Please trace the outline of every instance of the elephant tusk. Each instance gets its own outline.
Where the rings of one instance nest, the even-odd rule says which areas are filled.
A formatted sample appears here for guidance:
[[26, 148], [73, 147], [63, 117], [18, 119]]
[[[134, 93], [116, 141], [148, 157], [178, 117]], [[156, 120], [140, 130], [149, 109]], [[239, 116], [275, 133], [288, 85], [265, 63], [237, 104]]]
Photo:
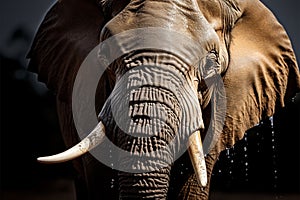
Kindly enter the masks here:
[[207, 176], [206, 165], [203, 151], [201, 138], [200, 131], [195, 131], [189, 138], [188, 144], [189, 146], [188, 151], [197, 179], [200, 186], [205, 187], [207, 184]]
[[47, 164], [51, 164], [65, 162], [76, 158], [82, 155], [91, 150], [98, 145], [103, 142], [105, 135], [105, 128], [102, 122], [99, 122], [97, 125], [89, 135], [76, 145], [73, 147], [61, 153], [55, 155], [37, 158], [38, 162], [44, 163]]

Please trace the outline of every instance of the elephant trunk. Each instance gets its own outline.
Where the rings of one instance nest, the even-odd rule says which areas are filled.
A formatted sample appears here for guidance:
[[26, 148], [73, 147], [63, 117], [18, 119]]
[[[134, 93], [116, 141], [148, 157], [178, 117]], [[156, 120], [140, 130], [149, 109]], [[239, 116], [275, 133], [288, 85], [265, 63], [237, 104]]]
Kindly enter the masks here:
[[[195, 130], [199, 130], [202, 126], [201, 109], [193, 107], [198, 103], [192, 101], [190, 96], [192, 92], [191, 87], [187, 82], [181, 71], [174, 66], [163, 63], [151, 63], [151, 61], [158, 60], [155, 54], [152, 58], [145, 62], [145, 53], [139, 62], [143, 65], [137, 66], [131, 62], [126, 65], [129, 69], [123, 74], [119, 78], [111, 95], [99, 116], [101, 121], [105, 124], [108, 133], [112, 133], [109, 137], [116, 146], [125, 151], [131, 153], [120, 156], [118, 165], [122, 168], [119, 173], [120, 199], [145, 198], [149, 198], [162, 199], [166, 198], [169, 184], [169, 178], [171, 165], [180, 151], [184, 152], [188, 144], [188, 138]], [[130, 65], [135, 66], [130, 69]], [[193, 152], [192, 155], [198, 155]]]
[[159, 170], [159, 171], [143, 173], [135, 173], [119, 172], [120, 195], [120, 199], [141, 199], [145, 198], [152, 199], [166, 199], [169, 185], [170, 170], [171, 166], [169, 166]]
[[168, 191], [170, 170], [174, 157], [174, 147], [173, 142], [179, 128], [182, 114], [179, 101], [173, 90], [176, 84], [174, 79], [167, 75], [173, 73], [169, 70], [164, 70], [158, 67], [153, 67], [148, 65], [132, 68], [117, 82], [111, 97], [100, 114], [100, 118], [107, 127], [108, 132], [112, 133], [111, 138], [114, 144], [123, 150], [130, 153], [120, 157], [119, 162], [121, 169], [119, 173], [120, 197], [122, 199], [148, 198], [155, 199], [165, 199]]

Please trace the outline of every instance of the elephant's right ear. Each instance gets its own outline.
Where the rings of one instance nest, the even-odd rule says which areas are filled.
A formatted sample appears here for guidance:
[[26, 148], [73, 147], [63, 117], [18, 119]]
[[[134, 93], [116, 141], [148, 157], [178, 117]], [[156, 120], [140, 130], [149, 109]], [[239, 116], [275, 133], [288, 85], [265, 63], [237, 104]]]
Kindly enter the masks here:
[[286, 101], [292, 98], [293, 95], [300, 91], [300, 84], [299, 71], [290, 41], [285, 31], [270, 11], [260, 2], [256, 0], [240, 0], [242, 14], [240, 18], [233, 27], [231, 34], [231, 40], [229, 49], [230, 57], [230, 63], [224, 78], [224, 83], [226, 91], [227, 103], [227, 112], [224, 129], [224, 137], [222, 137], [220, 142], [222, 151], [225, 147], [231, 147], [235, 142], [243, 137], [245, 131], [257, 124], [262, 119], [273, 115], [277, 108], [283, 107]]
[[98, 45], [100, 32], [105, 22], [102, 7], [94, 0], [62, 0], [55, 3], [45, 16], [36, 34], [30, 50], [27, 57], [30, 59], [28, 70], [38, 73], [39, 80], [46, 83], [47, 87], [54, 91], [60, 99], [65, 100], [71, 97], [72, 87], [78, 70], [82, 62], [91, 50]]

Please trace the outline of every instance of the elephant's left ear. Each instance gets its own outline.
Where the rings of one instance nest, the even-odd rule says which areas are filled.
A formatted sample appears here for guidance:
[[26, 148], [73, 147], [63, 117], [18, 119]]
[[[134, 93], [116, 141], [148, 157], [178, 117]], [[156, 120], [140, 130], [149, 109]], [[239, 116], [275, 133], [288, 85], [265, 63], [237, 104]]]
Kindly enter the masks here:
[[257, 124], [261, 119], [272, 116], [277, 109], [283, 107], [287, 101], [300, 91], [300, 84], [299, 71], [294, 53], [289, 39], [285, 31], [270, 11], [260, 2], [256, 0], [240, 1], [243, 5], [241, 9], [243, 13], [232, 29], [229, 51], [230, 55], [230, 63], [227, 71], [224, 77], [224, 83], [226, 91], [227, 103], [227, 113], [225, 121], [224, 132], [225, 136], [221, 138], [221, 150], [225, 147], [231, 147], [235, 142], [243, 137], [245, 131]]
[[92, 49], [99, 44], [99, 36], [102, 28], [106, 22], [104, 16], [102, 7], [94, 0], [64, 0], [55, 2], [45, 16], [36, 34], [30, 50], [27, 56], [30, 60], [28, 67], [29, 70], [38, 74], [39, 80], [45, 83], [49, 89], [55, 92], [60, 100], [70, 101], [73, 84], [78, 70], [82, 62]]

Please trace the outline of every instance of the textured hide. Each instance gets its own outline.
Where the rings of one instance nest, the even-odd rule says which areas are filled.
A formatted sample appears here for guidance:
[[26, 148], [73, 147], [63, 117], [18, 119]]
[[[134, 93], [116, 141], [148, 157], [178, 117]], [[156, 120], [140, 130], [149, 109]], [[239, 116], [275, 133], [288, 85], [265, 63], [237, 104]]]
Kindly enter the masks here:
[[300, 91], [300, 86], [299, 71], [294, 53], [289, 39], [285, 31], [270, 11], [261, 3], [255, 0], [241, 5], [241, 10], [243, 10], [242, 17], [238, 20], [231, 33], [232, 40], [230, 44], [230, 64], [224, 78], [227, 100], [227, 112], [223, 135], [219, 142], [219, 150], [223, 150], [226, 147], [231, 147], [235, 142], [243, 137], [246, 130], [259, 123], [260, 120], [272, 116], [277, 109], [284, 107], [286, 101], [291, 100], [295, 93]]
[[[245, 131], [257, 124], [260, 120], [272, 116], [276, 111], [284, 106], [300, 89], [300, 82], [299, 71], [290, 41], [285, 31], [270, 11], [259, 0], [198, 0], [198, 4], [208, 21], [216, 31], [220, 39], [222, 51], [228, 51], [229, 59], [225, 58], [220, 62], [227, 65], [227, 71], [223, 73], [224, 85], [226, 90], [227, 110], [223, 132], [216, 146], [206, 160], [210, 175], [219, 152], [233, 145], [244, 136]], [[60, 120], [64, 138], [67, 146], [74, 145], [78, 140], [72, 117], [71, 106], [72, 89], [76, 75], [81, 63], [87, 55], [99, 42], [100, 32], [106, 22], [122, 8], [127, 1], [114, 0], [114, 3], [124, 2], [116, 10], [110, 8], [115, 4], [110, 4], [111, 1], [103, 1], [106, 8], [102, 9], [97, 0], [62, 0], [53, 5], [45, 17], [36, 35], [28, 56], [30, 59], [29, 70], [38, 73], [39, 80], [43, 82], [57, 94]], [[111, 90], [111, 86], [114, 81], [106, 72], [99, 82], [99, 91], [97, 99], [97, 110], [100, 111]], [[215, 13], [219, 10], [214, 5], [225, 5], [241, 12], [222, 17]], [[200, 195], [196, 192], [204, 194], [204, 199], [208, 196], [208, 186], [204, 192], [196, 186], [195, 177], [186, 183], [188, 189], [190, 183], [196, 190], [195, 195]], [[188, 190], [182, 190], [183, 198], [189, 195]], [[230, 13], [231, 9], [223, 10], [218, 14]], [[203, 116], [209, 118], [207, 111], [204, 111]], [[223, 27], [218, 26], [223, 23]]]
[[[285, 31], [270, 11], [258, 1], [236, 1], [242, 13], [232, 30], [229, 50], [230, 58], [230, 64], [224, 78], [227, 100], [227, 115], [224, 130], [224, 135], [219, 142], [219, 151], [231, 146], [238, 140], [242, 138], [245, 131], [255, 125], [262, 119], [273, 115], [276, 109], [284, 106], [286, 100], [290, 99], [300, 89], [299, 73], [295, 57], [288, 37]], [[100, 32], [105, 23], [102, 10], [96, 1], [90, 0], [65, 0], [56, 4], [49, 10], [38, 31], [28, 56], [30, 59], [29, 70], [39, 73], [39, 80], [46, 83], [48, 87], [55, 92], [60, 100], [70, 102], [72, 88], [75, 77], [79, 67], [86, 55], [98, 44]], [[106, 89], [106, 82], [102, 80], [102, 87]]]

